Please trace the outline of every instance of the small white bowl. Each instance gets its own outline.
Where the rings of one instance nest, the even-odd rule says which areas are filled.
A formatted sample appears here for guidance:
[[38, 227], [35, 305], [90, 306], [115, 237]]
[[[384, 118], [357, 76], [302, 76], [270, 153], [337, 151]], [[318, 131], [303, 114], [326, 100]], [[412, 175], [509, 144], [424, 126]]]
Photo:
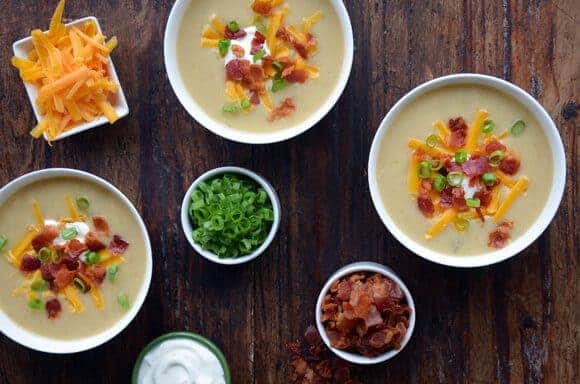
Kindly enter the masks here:
[[[95, 127], [109, 123], [105, 116], [100, 116], [90, 122], [86, 122], [75, 126], [69, 130], [59, 135], [52, 141], [56, 141], [90, 129]], [[112, 101], [112, 105], [120, 118], [127, 116], [129, 112], [129, 108], [123, 90], [119, 86], [119, 91]], [[13, 43], [13, 52], [16, 57], [25, 58], [32, 49], [32, 37], [27, 37]], [[43, 118], [36, 104], [38, 90], [35, 85], [23, 82], [34, 113], [38, 122]], [[76, 20], [70, 23], [66, 24], [66, 27], [70, 27], [83, 24], [91, 21], [95, 23], [99, 32], [102, 33], [100, 25], [96, 17], [91, 16]], [[107, 67], [109, 75], [113, 81], [120, 84], [112, 59], [109, 59]]]
[[[390, 110], [381, 123], [372, 143], [368, 165], [368, 180], [373, 204], [384, 224], [394, 237], [407, 248], [416, 254], [430, 261], [444, 265], [456, 267], [477, 267], [491, 265], [507, 259], [521, 252], [537, 239], [548, 226], [556, 213], [563, 195], [566, 178], [566, 161], [562, 141], [554, 122], [546, 111], [533, 97], [517, 86], [504, 80], [491, 76], [476, 74], [455, 74], [438, 78], [427, 82], [413, 89], [397, 102]], [[468, 84], [485, 86], [494, 88], [514, 98], [531, 112], [545, 133], [554, 159], [553, 163], [554, 181], [549, 196], [541, 213], [537, 219], [523, 235], [513, 241], [504, 248], [473, 256], [453, 256], [433, 250], [419, 243], [403, 232], [393, 220], [383, 205], [379, 190], [376, 169], [381, 143], [392, 122], [400, 111], [420, 96], [434, 89], [457, 84]]]
[[[354, 364], [369, 365], [381, 363], [391, 359], [403, 350], [408, 343], [414, 331], [416, 320], [416, 311], [414, 302], [411, 293], [402, 281], [389, 267], [373, 262], [356, 262], [347, 265], [336, 271], [328, 280], [321, 291], [317, 300], [315, 312], [316, 325], [322, 339], [329, 349], [339, 357]], [[397, 350], [391, 350], [381, 355], [374, 357], [368, 357], [360, 354], [349, 352], [332, 347], [324, 326], [321, 320], [323, 300], [330, 290], [333, 283], [339, 279], [356, 272], [374, 272], [385, 276], [393, 281], [400, 287], [406, 298], [407, 303], [411, 310], [409, 321], [409, 326], [401, 344], [401, 348]]]
[[181, 104], [193, 118], [210, 131], [217, 135], [233, 141], [251, 144], [263, 144], [283, 141], [299, 135], [308, 130], [322, 119], [332, 108], [338, 100], [347, 83], [352, 67], [354, 45], [352, 27], [347, 10], [342, 0], [329, 0], [337, 13], [341, 25], [344, 38], [344, 56], [340, 76], [334, 88], [323, 105], [303, 122], [284, 130], [261, 132], [248, 132], [231, 128], [209, 116], [191, 95], [185, 86], [179, 70], [177, 56], [177, 40], [182, 18], [192, 0], [177, 0], [173, 6], [166, 25], [164, 40], [164, 57], [166, 69], [171, 86]]
[[24, 328], [10, 318], [0, 308], [0, 331], [17, 343], [37, 351], [58, 354], [65, 354], [85, 351], [96, 347], [108, 341], [125, 329], [138, 313], [144, 302], [150, 286], [152, 273], [152, 252], [148, 233], [144, 223], [139, 214], [128, 198], [114, 186], [105, 180], [89, 173], [77, 170], [64, 168], [50, 168], [29, 173], [15, 179], [0, 189], [0, 206], [12, 195], [27, 185], [42, 180], [64, 177], [70, 177], [87, 181], [98, 185], [111, 193], [125, 204], [138, 224], [145, 243], [145, 256], [147, 262], [143, 284], [133, 302], [132, 306], [122, 318], [108, 329], [97, 334], [84, 338], [69, 340], [59, 340], [39, 335]]
[[[270, 183], [261, 176], [247, 169], [239, 167], [228, 166], [213, 169], [204, 173], [195, 180], [186, 193], [183, 200], [181, 208], [181, 221], [184, 234], [186, 238], [195, 251], [207, 259], [216, 263], [227, 265], [235, 265], [245, 263], [256, 258], [266, 250], [273, 240], [278, 230], [281, 219], [281, 207], [278, 195]], [[209, 251], [205, 250], [193, 240], [192, 236], [193, 228], [189, 215], [189, 207], [191, 200], [191, 195], [201, 182], [226, 173], [237, 174], [246, 177], [258, 183], [266, 192], [272, 204], [274, 215], [274, 219], [269, 233], [263, 244], [251, 254], [236, 258], [221, 258]]]

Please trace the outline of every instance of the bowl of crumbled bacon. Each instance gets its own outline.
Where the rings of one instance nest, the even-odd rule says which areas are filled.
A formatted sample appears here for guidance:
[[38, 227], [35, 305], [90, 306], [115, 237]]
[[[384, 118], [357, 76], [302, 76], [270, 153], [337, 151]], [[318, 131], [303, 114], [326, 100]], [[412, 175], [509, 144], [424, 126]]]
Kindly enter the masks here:
[[14, 56], [11, 61], [12, 65], [19, 70], [19, 74], [24, 83], [38, 123], [29, 133], [35, 138], [44, 137], [49, 143], [107, 123], [112, 124], [130, 112], [110, 56], [118, 44], [116, 36], [106, 40], [97, 19], [93, 17], [82, 18], [65, 25], [62, 20], [66, 0], [60, 0], [46, 32], [36, 29], [31, 32], [31, 36], [17, 41], [13, 45]]
[[401, 280], [386, 266], [371, 262], [357, 262], [341, 268], [327, 281], [318, 298], [316, 309], [316, 324], [322, 340], [338, 357], [355, 364], [367, 365], [385, 362], [398, 354], [410, 340], [415, 324], [415, 306], [410, 292]]

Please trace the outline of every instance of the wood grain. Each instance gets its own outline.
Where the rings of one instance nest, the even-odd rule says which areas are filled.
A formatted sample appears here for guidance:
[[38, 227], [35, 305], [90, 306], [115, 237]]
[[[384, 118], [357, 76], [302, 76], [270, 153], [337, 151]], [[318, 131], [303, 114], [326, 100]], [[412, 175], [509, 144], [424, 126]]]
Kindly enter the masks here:
[[[0, 383], [128, 383], [133, 363], [143, 345], [160, 334], [175, 330], [191, 330], [213, 339], [228, 357], [235, 383], [286, 383], [287, 373], [285, 343], [296, 339], [313, 320], [316, 295], [327, 277], [340, 266], [356, 260], [374, 260], [394, 267], [413, 292], [418, 310], [418, 323], [414, 337], [404, 352], [388, 364], [360, 370], [362, 383], [578, 383], [579, 376], [580, 295], [578, 173], [579, 155], [578, 126], [580, 58], [580, 2], [572, 0], [552, 1], [347, 1], [355, 36], [355, 60], [350, 81], [337, 106], [314, 129], [289, 142], [265, 146], [251, 146], [232, 143], [211, 134], [189, 117], [173, 94], [164, 71], [162, 37], [171, 1], [87, 0], [69, 1], [66, 15], [71, 18], [93, 15], [99, 18], [106, 33], [118, 35], [121, 45], [113, 55], [132, 113], [113, 127], [104, 127], [67, 140], [51, 148], [27, 135], [35, 120], [16, 71], [8, 66], [13, 41], [28, 34], [30, 28], [46, 25], [56, 2], [7, 0], [0, 6], [4, 19], [0, 26], [0, 68], [1, 183], [35, 169], [60, 166], [84, 169], [112, 181], [137, 205], [150, 231], [155, 259], [153, 279], [147, 302], [131, 326], [103, 347], [66, 358], [29, 351], [4, 337], [0, 338]], [[555, 220], [539, 240], [515, 258], [495, 266], [473, 270], [450, 269], [431, 264], [410, 253], [387, 232], [374, 211], [367, 186], [366, 165], [371, 141], [384, 114], [405, 93], [427, 79], [458, 72], [478, 72], [506, 78], [528, 91], [544, 105], [557, 124], [566, 148], [568, 179], [564, 199]], [[192, 252], [179, 228], [178, 206], [188, 185], [203, 171], [226, 163], [248, 167], [266, 176], [278, 190], [283, 206], [283, 219], [277, 240], [261, 258], [245, 266], [225, 268], [208, 263]]]

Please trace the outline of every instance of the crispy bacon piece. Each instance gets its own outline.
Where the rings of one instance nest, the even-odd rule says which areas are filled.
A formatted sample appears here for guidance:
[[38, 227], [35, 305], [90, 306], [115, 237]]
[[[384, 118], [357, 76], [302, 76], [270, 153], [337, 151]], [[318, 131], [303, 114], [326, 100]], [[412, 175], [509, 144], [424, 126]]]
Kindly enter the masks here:
[[492, 140], [486, 144], [484, 148], [485, 153], [488, 155], [492, 153], [497, 150], [506, 151], [507, 147], [497, 140]]
[[262, 66], [253, 64], [248, 67], [248, 69], [243, 77], [243, 83], [245, 87], [251, 91], [259, 92], [259, 94], [263, 92], [266, 78], [264, 71]]
[[252, 104], [256, 105], [260, 104], [260, 96], [258, 92], [256, 91], [252, 91], [250, 95], [250, 99], [249, 99]]
[[439, 206], [444, 209], [447, 209], [452, 207], [460, 211], [467, 209], [467, 207], [464, 196], [464, 191], [462, 187], [451, 187], [447, 186], [441, 193], [440, 197]]
[[469, 128], [462, 117], [458, 117], [454, 119], [449, 119], [448, 126], [451, 132], [466, 130]]
[[251, 5], [252, 10], [255, 12], [266, 16], [270, 14], [273, 8], [273, 5], [271, 0], [254, 0]]
[[282, 25], [277, 32], [276, 35], [278, 38], [283, 40], [292, 45], [294, 48], [302, 58], [306, 59], [308, 58], [310, 49], [316, 44], [316, 40], [312, 34], [308, 35], [306, 42], [301, 41], [297, 41], [291, 33]]
[[57, 265], [51, 263], [49, 264], [42, 264], [40, 268], [41, 272], [42, 278], [47, 281], [53, 281], [55, 277], [56, 272], [61, 268]]
[[418, 196], [417, 201], [417, 205], [422, 214], [426, 217], [429, 218], [433, 217], [433, 215], [435, 211], [435, 207], [430, 197], [424, 196]]
[[288, 82], [293, 83], [303, 83], [307, 80], [308, 76], [306, 71], [303, 69], [295, 69], [285, 77]]
[[295, 112], [296, 106], [292, 98], [285, 98], [280, 105], [271, 111], [268, 116], [268, 121], [271, 122], [288, 116]]
[[462, 117], [459, 117], [454, 119], [450, 119], [448, 124], [451, 134], [449, 135], [447, 144], [451, 147], [455, 149], [459, 148], [464, 146], [467, 134], [467, 129], [468, 129], [467, 125]]
[[106, 268], [102, 266], [98, 265], [94, 265], [86, 268], [84, 274], [89, 278], [95, 283], [100, 284], [102, 283], [106, 275]]
[[64, 251], [65, 255], [72, 259], [78, 259], [81, 254], [89, 249], [85, 244], [76, 239], [71, 239], [66, 245]]
[[41, 267], [41, 263], [39, 259], [35, 257], [28, 254], [25, 254], [22, 259], [20, 265], [20, 270], [24, 272], [33, 272], [37, 270]]
[[266, 39], [264, 35], [258, 31], [257, 30], [251, 42], [251, 47], [250, 54], [254, 55], [261, 50]]
[[476, 177], [481, 175], [488, 171], [490, 168], [486, 157], [478, 157], [476, 158], [472, 157], [472, 158], [464, 162], [461, 167], [463, 171], [467, 177]]
[[451, 156], [447, 156], [441, 161], [444, 161], [444, 167], [447, 171], [448, 172], [462, 172], [462, 166], [454, 162]]
[[72, 258], [69, 256], [65, 256], [63, 259], [63, 263], [69, 271], [75, 271], [79, 268], [80, 264], [78, 258]]
[[89, 250], [96, 252], [105, 248], [106, 248], [106, 246], [98, 237], [94, 232], [90, 231], [85, 237], [85, 243]]
[[507, 155], [502, 161], [499, 166], [499, 169], [503, 172], [509, 175], [513, 175], [517, 173], [520, 167], [520, 160], [516, 157], [512, 155]]
[[37, 253], [41, 248], [51, 245], [55, 238], [58, 237], [58, 229], [54, 226], [45, 226], [33, 239], [31, 245]]
[[71, 284], [76, 274], [76, 271], [70, 271], [65, 265], [61, 265], [54, 275], [54, 279], [53, 284], [57, 292], [63, 289], [67, 286]]
[[482, 187], [474, 194], [474, 198], [480, 199], [480, 203], [481, 207], [487, 207], [491, 201], [492, 197], [491, 189], [489, 189], [486, 187]]
[[490, 233], [488, 237], [488, 246], [493, 248], [497, 248], [499, 249], [504, 247], [507, 243], [510, 237], [513, 226], [513, 222], [509, 221], [502, 221], [497, 225], [495, 230]]
[[241, 58], [244, 57], [245, 53], [245, 52], [244, 48], [238, 45], [232, 45], [231, 49], [233, 53], [237, 58]]
[[106, 236], [110, 236], [110, 228], [108, 222], [104, 216], [93, 216], [92, 219], [93, 225], [98, 235]]
[[121, 254], [125, 252], [129, 246], [129, 243], [127, 242], [118, 235], [114, 235], [114, 236], [110, 243], [108, 247], [109, 251], [114, 254]]
[[234, 32], [228, 27], [230, 26], [226, 26], [224, 34], [226, 38], [232, 40], [236, 40], [245, 37], [247, 34], [245, 30], [241, 28], [238, 29], [238, 31]]
[[60, 302], [57, 298], [52, 298], [54, 299], [48, 300], [45, 304], [45, 309], [47, 313], [47, 315], [49, 319], [53, 319], [57, 318], [60, 313], [62, 309]]
[[247, 72], [249, 71], [250, 63], [248, 60], [235, 59], [228, 62], [225, 67], [227, 79], [232, 81], [237, 80], [239, 81], [243, 79]]

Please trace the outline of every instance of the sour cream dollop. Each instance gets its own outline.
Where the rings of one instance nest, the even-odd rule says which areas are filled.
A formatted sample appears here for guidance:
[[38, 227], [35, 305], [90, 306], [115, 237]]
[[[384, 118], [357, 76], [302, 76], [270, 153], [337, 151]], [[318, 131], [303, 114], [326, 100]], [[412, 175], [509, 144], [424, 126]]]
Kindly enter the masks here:
[[[71, 223], [66, 223], [63, 229], [74, 228], [78, 234], [73, 238], [84, 244], [86, 236], [90, 230], [89, 226], [83, 222], [73, 222]], [[54, 239], [53, 244], [56, 246], [63, 246], [72, 239], [66, 240], [62, 238], [60, 232], [59, 235]], [[45, 220], [45, 226], [57, 226], [58, 222], [54, 220]]]
[[144, 384], [225, 384], [224, 371], [218, 359], [208, 348], [192, 339], [183, 338], [166, 340], [148, 352], [143, 359], [138, 374], [138, 384]]
[[[233, 53], [232, 48], [234, 45], [238, 45], [244, 49], [244, 56], [239, 59], [242, 60], [247, 60], [251, 63], [262, 65], [262, 59], [259, 60], [254, 63], [253, 60], [253, 55], [250, 53], [252, 48], [252, 41], [258, 29], [254, 26], [250, 26], [243, 29], [246, 33], [246, 35], [240, 39], [232, 40], [230, 46], [226, 55], [224, 58], [224, 66], [234, 59], [238, 59]], [[262, 49], [267, 53], [263, 56], [267, 56], [271, 53], [267, 44], [268, 43], [264, 41]]]

